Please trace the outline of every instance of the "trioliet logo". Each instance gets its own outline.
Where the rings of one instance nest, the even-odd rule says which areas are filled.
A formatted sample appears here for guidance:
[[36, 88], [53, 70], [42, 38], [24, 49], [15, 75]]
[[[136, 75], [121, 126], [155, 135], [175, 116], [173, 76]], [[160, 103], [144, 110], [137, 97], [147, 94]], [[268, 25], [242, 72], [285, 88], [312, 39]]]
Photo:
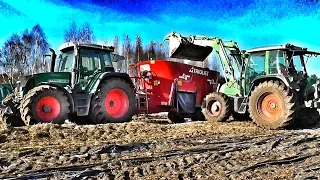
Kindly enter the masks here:
[[193, 67], [189, 70], [190, 73], [197, 74], [205, 76], [208, 76], [209, 75], [209, 71], [205, 71], [200, 69], [197, 69]]

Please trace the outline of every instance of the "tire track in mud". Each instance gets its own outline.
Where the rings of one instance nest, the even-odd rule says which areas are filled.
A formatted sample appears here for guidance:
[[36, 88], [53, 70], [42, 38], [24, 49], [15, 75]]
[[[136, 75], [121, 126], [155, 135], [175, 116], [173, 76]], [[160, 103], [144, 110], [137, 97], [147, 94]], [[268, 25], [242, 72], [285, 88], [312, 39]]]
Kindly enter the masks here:
[[[54, 168], [41, 168], [36, 170], [30, 169], [0, 168], [1, 172], [0, 175], [8, 179], [17, 177], [6, 177], [8, 173], [23, 172], [20, 178], [42, 178], [46, 177], [63, 178], [75, 178], [94, 177], [123, 179], [151, 179], [159, 177], [164, 177], [178, 179], [190, 178], [199, 179], [208, 178], [231, 179], [240, 179], [251, 178], [253, 173], [258, 177], [272, 167], [292, 169], [292, 177], [313, 177], [320, 173], [320, 157], [319, 152], [320, 139], [318, 135], [303, 133], [291, 133], [293, 132], [282, 135], [268, 136], [226, 138], [212, 139], [210, 135], [187, 139], [163, 140], [142, 143], [122, 144], [111, 144], [89, 148], [84, 148], [81, 154], [75, 154], [77, 151], [63, 152], [61, 151], [57, 154], [61, 154], [58, 158], [65, 158], [66, 160]], [[28, 158], [32, 157], [34, 162], [37, 159], [46, 159], [49, 157], [40, 152], [25, 151], [21, 153], [21, 158], [27, 158], [30, 165], [33, 160]], [[6, 163], [16, 163], [11, 161]], [[298, 171], [294, 172], [295, 169], [299, 169]]]

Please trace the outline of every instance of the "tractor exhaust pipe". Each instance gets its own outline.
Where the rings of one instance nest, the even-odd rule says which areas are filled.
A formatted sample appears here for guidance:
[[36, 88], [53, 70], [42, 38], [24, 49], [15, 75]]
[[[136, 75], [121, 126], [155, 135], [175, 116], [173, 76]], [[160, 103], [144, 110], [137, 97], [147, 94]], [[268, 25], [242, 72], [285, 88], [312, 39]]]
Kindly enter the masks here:
[[56, 60], [56, 56], [55, 51], [51, 48], [49, 48], [49, 49], [51, 53], [51, 59], [50, 72], [54, 72]]

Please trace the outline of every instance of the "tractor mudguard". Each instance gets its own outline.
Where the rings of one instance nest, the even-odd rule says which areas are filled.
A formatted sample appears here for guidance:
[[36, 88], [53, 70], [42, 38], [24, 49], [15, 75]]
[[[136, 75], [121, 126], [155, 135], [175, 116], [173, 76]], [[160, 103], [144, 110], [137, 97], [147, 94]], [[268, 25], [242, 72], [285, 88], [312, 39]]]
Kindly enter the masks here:
[[37, 86], [43, 85], [47, 85], [55, 87], [60, 90], [64, 92], [64, 93], [68, 98], [70, 101], [70, 109], [71, 107], [70, 111], [72, 114], [75, 110], [75, 102], [73, 97], [71, 93], [72, 92], [70, 92], [66, 89], [56, 84], [43, 82], [43, 83], [38, 84]]
[[123, 79], [130, 84], [130, 86], [134, 87], [134, 85], [130, 77], [127, 73], [111, 72], [104, 72], [106, 73], [102, 73], [99, 75], [95, 76], [86, 90], [86, 91], [91, 93], [91, 94], [95, 93], [98, 88], [98, 87], [103, 80], [111, 78], [119, 78]]
[[50, 84], [54, 84], [61, 87], [66, 87], [64, 86], [70, 85], [71, 73], [67, 72], [51, 72], [47, 73], [43, 73], [35, 74], [29, 77], [26, 82], [25, 85], [22, 85], [23, 89], [23, 95], [24, 95], [31, 89], [43, 83]]
[[254, 79], [253, 78], [252, 84], [250, 90], [248, 94], [250, 94], [250, 93], [259, 83], [270, 80], [278, 80], [284, 83], [286, 86], [296, 90], [300, 88], [299, 87], [297, 84], [290, 83], [288, 79], [283, 76], [279, 75], [264, 75], [266, 76], [261, 76]]

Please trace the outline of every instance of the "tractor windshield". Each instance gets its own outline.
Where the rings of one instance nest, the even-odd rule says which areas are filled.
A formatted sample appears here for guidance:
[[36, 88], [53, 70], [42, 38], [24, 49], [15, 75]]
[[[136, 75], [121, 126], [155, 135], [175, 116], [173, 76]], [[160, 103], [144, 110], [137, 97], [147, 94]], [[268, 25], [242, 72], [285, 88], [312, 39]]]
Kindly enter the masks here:
[[59, 63], [58, 70], [60, 72], [71, 72], [72, 66], [73, 64], [74, 52], [73, 50], [69, 50], [69, 51], [62, 52], [59, 57], [58, 59]]
[[293, 56], [290, 58], [288, 58], [289, 62], [289, 65], [288, 69], [294, 71], [300, 72], [304, 70], [303, 67], [302, 63], [303, 59], [300, 59], [303, 57], [296, 55], [294, 56]]

